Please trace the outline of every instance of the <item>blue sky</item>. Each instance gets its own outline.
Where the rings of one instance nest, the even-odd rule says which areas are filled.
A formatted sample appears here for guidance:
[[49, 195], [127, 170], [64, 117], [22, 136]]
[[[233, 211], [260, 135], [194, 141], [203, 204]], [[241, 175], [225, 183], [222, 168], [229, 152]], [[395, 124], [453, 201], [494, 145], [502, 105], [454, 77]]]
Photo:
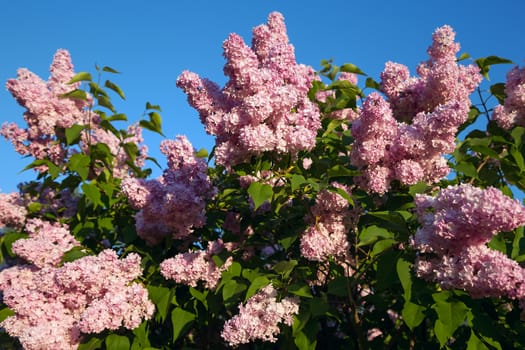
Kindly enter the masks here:
[[[206, 135], [195, 111], [188, 106], [185, 96], [174, 84], [182, 70], [189, 69], [222, 85], [226, 82], [223, 73], [222, 43], [231, 31], [240, 34], [247, 43], [251, 43], [251, 28], [265, 22], [270, 11], [278, 11], [284, 14], [291, 43], [295, 46], [297, 61], [319, 69], [321, 59], [333, 59], [336, 64], [351, 62], [376, 79], [388, 60], [405, 64], [413, 70], [419, 62], [426, 59], [426, 51], [435, 28], [448, 23], [453, 27], [464, 51], [476, 58], [491, 55], [508, 58], [521, 65], [525, 63], [525, 27], [523, 23], [525, 0], [514, 0], [497, 2], [485, 0], [470, 1], [446, 0], [437, 1], [385, 0], [366, 2], [335, 0], [330, 1], [240, 0], [209, 1], [189, 0], [124, 1], [96, 0], [82, 2], [50, 0], [44, 1], [17, 0], [4, 3], [0, 12], [0, 33], [2, 52], [0, 60], [0, 84], [15, 76], [17, 68], [26, 67], [46, 80], [49, 75], [48, 69], [56, 49], [63, 48], [70, 50], [76, 71], [94, 71], [94, 64], [112, 66], [123, 73], [112, 79], [122, 87], [128, 99], [117, 107], [132, 121], [139, 120], [146, 102], [161, 105], [165, 134], [170, 138], [184, 133], [197, 149], [204, 147], [210, 150], [214, 140]], [[0, 185], [2, 192], [13, 192], [19, 182], [34, 178], [33, 172], [19, 173], [31, 160], [21, 158], [7, 141], [0, 139], [0, 159], [2, 166]], [[0, 88], [0, 122], [13, 121], [23, 126], [22, 110], [6, 90]], [[145, 138], [151, 154], [165, 164], [162, 155], [157, 151], [161, 138], [145, 131]], [[509, 66], [503, 66], [490, 73], [493, 82], [502, 81]]]

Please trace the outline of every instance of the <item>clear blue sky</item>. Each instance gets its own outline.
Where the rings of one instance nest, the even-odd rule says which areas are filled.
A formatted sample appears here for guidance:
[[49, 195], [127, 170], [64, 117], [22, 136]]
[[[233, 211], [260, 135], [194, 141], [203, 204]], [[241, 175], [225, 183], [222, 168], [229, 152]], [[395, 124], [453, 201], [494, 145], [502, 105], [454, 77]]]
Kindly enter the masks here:
[[[266, 22], [269, 12], [278, 11], [284, 14], [290, 40], [295, 47], [298, 62], [311, 65], [318, 70], [320, 60], [331, 58], [338, 64], [352, 62], [376, 79], [388, 59], [405, 64], [412, 69], [425, 58], [434, 28], [447, 24], [454, 27], [463, 50], [474, 57], [498, 55], [523, 65], [525, 57], [525, 0], [496, 1], [480, 0], [474, 1], [442, 0], [438, 1], [382, 0], [372, 2], [344, 0], [321, 1], [249, 0], [200, 1], [196, 0], [115, 1], [111, 0], [74, 1], [42, 0], [4, 1], [0, 10], [0, 33], [2, 52], [0, 60], [0, 84], [15, 76], [18, 67], [26, 67], [46, 80], [49, 75], [48, 68], [57, 49], [64, 48], [71, 52], [76, 71], [94, 71], [94, 64], [111, 66], [122, 72], [115, 80], [125, 91], [128, 100], [117, 106], [132, 121], [138, 121], [147, 101], [162, 106], [165, 133], [169, 138], [185, 133], [196, 148], [212, 149], [213, 139], [205, 134], [195, 111], [188, 106], [185, 95], [175, 86], [176, 77], [187, 68], [222, 85], [225, 81], [222, 71], [223, 61], [221, 44], [230, 32], [237, 32], [250, 44], [252, 27]], [[0, 159], [2, 166], [0, 189], [4, 192], [14, 191], [19, 182], [34, 178], [33, 172], [19, 172], [30, 160], [21, 158], [5, 140], [0, 139]], [[13, 121], [22, 126], [22, 110], [6, 90], [0, 88], [0, 122]], [[144, 134], [152, 155], [163, 165], [165, 161], [157, 150], [161, 139], [149, 132]], [[509, 66], [493, 71], [492, 81], [502, 80]]]

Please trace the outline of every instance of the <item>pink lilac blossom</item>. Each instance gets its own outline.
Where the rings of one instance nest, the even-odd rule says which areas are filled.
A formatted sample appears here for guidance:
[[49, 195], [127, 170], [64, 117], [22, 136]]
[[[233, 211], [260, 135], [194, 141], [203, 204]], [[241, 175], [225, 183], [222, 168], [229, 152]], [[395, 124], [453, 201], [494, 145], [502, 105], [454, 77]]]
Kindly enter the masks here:
[[196, 157], [194, 148], [185, 136], [179, 136], [174, 140], [165, 140], [161, 142], [161, 152], [168, 158], [168, 167], [164, 171], [163, 175], [153, 180], [146, 180], [128, 177], [122, 181], [122, 191], [127, 196], [130, 203], [135, 209], [139, 210], [135, 217], [137, 234], [149, 244], [154, 245], [160, 243], [166, 236], [172, 236], [177, 239], [185, 239], [192, 233], [194, 228], [202, 227], [206, 222], [205, 211], [206, 201], [215, 195], [215, 191], [207, 174], [207, 166], [204, 160]]
[[231, 346], [235, 346], [248, 343], [257, 340], [276, 342], [277, 340], [276, 336], [280, 333], [279, 324], [282, 323], [291, 326], [293, 322], [293, 315], [298, 314], [299, 310], [299, 302], [297, 298], [284, 298], [279, 302], [277, 302], [277, 292], [271, 284], [260, 290], [253, 296], [249, 299], [245, 305], [239, 305], [239, 314], [226, 322], [221, 333], [222, 338]]
[[207, 132], [216, 137], [215, 159], [217, 163], [227, 168], [249, 160], [251, 156], [268, 152], [297, 154], [300, 150], [310, 150], [315, 144], [315, 137], [320, 124], [320, 115], [317, 106], [309, 100], [307, 95], [313, 80], [318, 79], [314, 71], [311, 67], [296, 63], [293, 45], [289, 44], [283, 17], [280, 13], [274, 12], [269, 15], [267, 24], [253, 28], [252, 48], [248, 47], [240, 36], [231, 33], [223, 45], [225, 57], [227, 61], [223, 71], [230, 79], [222, 89], [218, 85], [191, 72], [185, 71], [178, 77], [177, 84], [187, 94], [189, 103], [198, 111]]
[[12, 251], [20, 257], [40, 268], [47, 266], [58, 266], [64, 253], [81, 244], [69, 233], [69, 226], [58, 223], [54, 223], [43, 221], [39, 219], [29, 219], [25, 226], [25, 232], [29, 234], [28, 239], [20, 239], [13, 243], [12, 247]]
[[[318, 193], [314, 206], [310, 210], [310, 214], [307, 218], [307, 222], [309, 226], [303, 234], [300, 243], [301, 255], [309, 260], [323, 262], [327, 261], [329, 257], [331, 257], [342, 263], [348, 260], [349, 248], [347, 237], [349, 226], [346, 219], [350, 211], [348, 200], [336, 192], [328, 190], [323, 190]], [[348, 188], [338, 183], [332, 183], [333, 186], [347, 193], [351, 193]]]
[[387, 62], [384, 70], [381, 74], [381, 84], [382, 90], [388, 98], [395, 118], [402, 121], [411, 121], [419, 112], [431, 112], [440, 105], [445, 105], [452, 101], [458, 101], [467, 111], [470, 106], [469, 96], [482, 80], [479, 70], [475, 65], [462, 66], [457, 64], [456, 55], [460, 48], [459, 43], [454, 42], [455, 34], [450, 26], [445, 25], [435, 30], [432, 36], [432, 45], [428, 48], [429, 60], [420, 64], [417, 68], [419, 78], [411, 77], [407, 67], [397, 63]]
[[[74, 125], [89, 125], [88, 129], [82, 131], [81, 136], [82, 142], [80, 147], [84, 152], [94, 143], [106, 143], [116, 158], [113, 168], [115, 177], [122, 178], [132, 170], [126, 163], [130, 159], [120, 146], [120, 140], [113, 134], [103, 129], [100, 123], [100, 119], [90, 108], [93, 101], [90, 95], [86, 100], [62, 97], [62, 95], [79, 88], [80, 82], [68, 84], [71, 79], [75, 75], [69, 52], [65, 50], [58, 50], [54, 57], [50, 70], [51, 75], [47, 83], [26, 69], [19, 69], [17, 79], [11, 79], [6, 83], [7, 88], [20, 105], [25, 108], [24, 118], [28, 127], [24, 129], [13, 123], [5, 123], [0, 130], [0, 135], [11, 141], [16, 151], [25, 156], [31, 156], [37, 159], [46, 159], [59, 166], [74, 152], [58, 141], [57, 135], [64, 137], [62, 129], [70, 128]], [[147, 155], [147, 148], [142, 144], [141, 128], [135, 125], [128, 128], [128, 136], [123, 141], [137, 144], [140, 153], [135, 160], [135, 166], [142, 167]], [[40, 171], [47, 171], [47, 166], [43, 165], [35, 168]]]
[[415, 201], [418, 218], [422, 226], [416, 233], [413, 239], [413, 243], [418, 249], [436, 252], [447, 252], [460, 250], [467, 246], [487, 244], [497, 232], [508, 231], [525, 224], [525, 209], [518, 200], [511, 199], [495, 188], [481, 189], [468, 184], [463, 184], [442, 189], [436, 197], [418, 195]]
[[455, 288], [465, 290], [474, 298], [497, 297], [505, 296], [515, 299], [525, 299], [525, 270], [515, 261], [509, 258], [501, 252], [491, 249], [484, 245], [470, 245], [459, 251], [428, 260], [424, 260], [420, 258], [416, 262], [418, 276], [428, 280], [438, 281], [442, 288], [447, 289]]
[[471, 104], [469, 96], [482, 79], [477, 67], [472, 66], [461, 66], [457, 64], [455, 55], [459, 49], [459, 44], [454, 43], [454, 33], [450, 27], [444, 26], [436, 30], [433, 36], [433, 42], [428, 51], [431, 59], [420, 64], [418, 68], [419, 78], [410, 78], [408, 68], [399, 64], [389, 62], [381, 75], [383, 91], [387, 99], [376, 93], [369, 94], [360, 111], [360, 117], [352, 124], [352, 134], [355, 140], [351, 154], [351, 163], [363, 172], [355, 180], [358, 185], [368, 191], [381, 194], [387, 191], [392, 181], [397, 180], [404, 184], [411, 185], [421, 181], [431, 184], [438, 181], [451, 171], [442, 155], [452, 152], [455, 147], [455, 136], [459, 127], [467, 120], [469, 108]]
[[499, 105], [494, 108], [492, 119], [496, 121], [499, 126], [505, 129], [509, 129], [516, 125], [521, 126], [525, 126], [525, 67], [521, 68], [516, 66], [507, 73], [507, 80], [505, 86], [505, 96], [504, 105]]
[[88, 122], [85, 110], [90, 102], [78, 99], [61, 98], [61, 95], [78, 88], [80, 83], [67, 84], [74, 75], [73, 67], [69, 53], [65, 50], [58, 50], [54, 57], [50, 70], [51, 76], [46, 83], [33, 73], [26, 69], [19, 69], [17, 79], [11, 79], [7, 82], [6, 87], [21, 106], [25, 108], [24, 118], [27, 124], [27, 128], [23, 129], [14, 124], [4, 124], [0, 130], [0, 134], [11, 141], [18, 152], [23, 155], [30, 155], [37, 159], [48, 159], [59, 165], [66, 155], [65, 149], [56, 141], [56, 128], [67, 128], [79, 123], [84, 124]]
[[[519, 264], [502, 253], [487, 247], [486, 243], [499, 232], [508, 231], [525, 224], [525, 209], [518, 200], [513, 200], [494, 188], [480, 189], [468, 184], [462, 184], [444, 189], [435, 197], [419, 195], [416, 198], [416, 213], [422, 226], [411, 240], [411, 245], [423, 254], [417, 258], [415, 266], [417, 274], [424, 279], [439, 282], [443, 288], [457, 288], [465, 290], [475, 298], [504, 296], [521, 299], [525, 298], [525, 271]], [[425, 253], [431, 253], [428, 257]]]
[[[41, 268], [34, 265], [14, 266], [0, 272], [0, 289], [3, 294], [3, 302], [16, 314], [7, 318], [0, 324], [10, 335], [18, 338], [25, 349], [76, 349], [82, 338], [82, 333], [100, 332], [104, 329], [135, 328], [140, 324], [143, 318], [149, 319], [153, 314], [155, 305], [147, 298], [147, 290], [141, 285], [131, 282], [141, 274], [140, 257], [133, 253], [120, 260], [114, 250], [103, 250], [98, 256], [87, 256], [71, 262], [67, 262], [60, 266], [45, 265]], [[36, 257], [30, 257], [28, 261], [33, 261]]]
[[24, 204], [25, 204], [19, 193], [14, 192], [8, 194], [0, 193], [0, 229], [5, 227], [9, 227], [15, 229], [19, 229], [23, 227], [28, 212], [27, 211]]
[[217, 285], [223, 271], [227, 270], [234, 260], [230, 256], [220, 267], [216, 265], [211, 256], [218, 254], [224, 249], [224, 245], [221, 240], [209, 242], [206, 251], [201, 250], [195, 251], [189, 251], [185, 253], [178, 254], [174, 257], [165, 260], [160, 264], [161, 273], [165, 278], [174, 280], [175, 282], [185, 284], [196, 288], [199, 281], [203, 281], [206, 289], [214, 289]]

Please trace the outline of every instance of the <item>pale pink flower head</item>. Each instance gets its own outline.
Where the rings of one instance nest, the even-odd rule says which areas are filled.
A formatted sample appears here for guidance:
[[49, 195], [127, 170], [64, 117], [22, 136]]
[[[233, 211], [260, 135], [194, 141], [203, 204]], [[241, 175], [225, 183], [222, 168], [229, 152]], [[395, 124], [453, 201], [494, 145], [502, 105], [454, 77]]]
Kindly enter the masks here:
[[504, 105], [499, 105], [494, 108], [492, 119], [496, 121], [501, 128], [509, 129], [516, 125], [521, 126], [525, 126], [525, 67], [521, 68], [516, 66], [507, 73], [507, 80], [505, 86], [505, 93], [506, 97], [504, 101]]
[[0, 193], [0, 229], [6, 227], [10, 227], [16, 229], [22, 228], [26, 219], [27, 211], [24, 204], [25, 204], [19, 193], [13, 192], [8, 194]]
[[12, 248], [13, 252], [27, 261], [32, 263], [36, 266], [40, 268], [47, 266], [58, 266], [64, 253], [81, 244], [70, 234], [68, 225], [43, 221], [37, 218], [28, 220], [25, 226], [25, 231], [29, 234], [29, 238], [20, 239], [13, 243]]
[[279, 324], [282, 323], [291, 326], [293, 322], [293, 315], [298, 314], [299, 310], [299, 302], [297, 298], [286, 297], [277, 302], [277, 292], [271, 284], [261, 289], [247, 301], [245, 305], [239, 305], [239, 314], [238, 314], [226, 322], [221, 333], [222, 338], [231, 346], [249, 343], [253, 341], [258, 340], [273, 342], [278, 341], [276, 336], [280, 333]]
[[426, 260], [418, 258], [415, 265], [418, 276], [425, 279], [439, 282], [443, 289], [461, 289], [466, 291], [474, 298], [499, 297], [508, 297], [514, 299], [525, 299], [525, 270], [515, 261], [509, 258], [501, 252], [491, 249], [484, 245], [467, 246], [457, 252]]
[[185, 284], [193, 287], [197, 286], [199, 281], [204, 282], [205, 288], [214, 289], [217, 285], [221, 277], [222, 272], [228, 269], [234, 260], [230, 256], [221, 266], [217, 266], [212, 257], [220, 252], [224, 249], [224, 245], [221, 240], [209, 242], [206, 251], [200, 250], [178, 254], [174, 257], [165, 260], [160, 264], [161, 273], [165, 278], [174, 280], [175, 282]]
[[516, 200], [511, 199], [495, 188], [480, 189], [469, 184], [463, 184], [442, 189], [435, 198], [421, 195], [416, 196], [416, 206], [418, 218], [422, 226], [416, 233], [413, 244], [419, 249], [436, 252], [457, 251], [466, 246], [486, 244], [497, 232], [508, 231], [525, 224], [525, 208]]
[[196, 74], [186, 71], [179, 76], [176, 84], [187, 94], [189, 103], [198, 111], [208, 133], [216, 136], [215, 158], [217, 164], [223, 165], [228, 169], [232, 166], [250, 160], [251, 156], [257, 156], [267, 152], [274, 152], [278, 154], [290, 153], [295, 156], [299, 151], [314, 148], [317, 130], [320, 126], [320, 114], [316, 105], [310, 101], [307, 95], [313, 80], [318, 79], [312, 67], [296, 64], [293, 46], [289, 43], [282, 14], [275, 12], [269, 15], [267, 24], [253, 28], [252, 48], [248, 47], [238, 34], [231, 34], [223, 44], [226, 63], [224, 70], [229, 79], [225, 86], [221, 89], [214, 83], [200, 77]]
[[27, 110], [23, 115], [28, 127], [23, 129], [14, 124], [4, 124], [0, 130], [0, 134], [13, 143], [16, 151], [23, 155], [30, 155], [38, 159], [49, 159], [56, 164], [60, 163], [66, 154], [62, 146], [56, 143], [55, 128], [68, 128], [75, 124], [82, 124], [87, 123], [89, 118], [85, 112], [88, 102], [78, 99], [64, 98], [60, 95], [78, 88], [79, 83], [67, 84], [74, 75], [73, 67], [69, 53], [65, 50], [58, 50], [53, 59], [50, 70], [51, 75], [47, 83], [33, 73], [26, 69], [19, 69], [17, 78], [8, 80], [6, 87], [21, 106]]
[[122, 189], [132, 206], [140, 212], [135, 215], [137, 234], [149, 244], [154, 245], [160, 243], [164, 237], [170, 235], [178, 239], [185, 239], [193, 232], [194, 228], [202, 227], [206, 222], [205, 211], [206, 201], [215, 195], [215, 190], [207, 174], [207, 166], [204, 160], [195, 156], [195, 150], [185, 136], [179, 136], [174, 140], [165, 140], [161, 142], [161, 152], [166, 155], [168, 162], [168, 167], [159, 178], [152, 180], [145, 180], [128, 177], [124, 179]]

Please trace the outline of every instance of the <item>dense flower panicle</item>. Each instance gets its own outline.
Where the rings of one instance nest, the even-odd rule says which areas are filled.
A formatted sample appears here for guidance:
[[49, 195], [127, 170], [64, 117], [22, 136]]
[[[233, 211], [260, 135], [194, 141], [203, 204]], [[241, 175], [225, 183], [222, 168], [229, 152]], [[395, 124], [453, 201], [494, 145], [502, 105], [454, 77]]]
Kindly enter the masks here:
[[496, 121], [501, 128], [508, 129], [514, 126], [525, 126], [525, 67], [521, 68], [516, 66], [507, 73], [507, 80], [505, 86], [505, 96], [504, 105], [499, 105], [494, 108], [492, 119]]
[[228, 269], [234, 260], [230, 256], [219, 268], [211, 257], [223, 250], [224, 246], [221, 240], [209, 242], [206, 251], [201, 250], [195, 251], [189, 251], [185, 253], [178, 254], [171, 258], [165, 260], [160, 264], [161, 273], [165, 278], [174, 280], [178, 283], [186, 284], [193, 287], [197, 287], [199, 281], [203, 281], [206, 289], [214, 289], [221, 277], [222, 272]]
[[13, 192], [8, 194], [0, 193], [0, 229], [6, 227], [10, 227], [16, 229], [22, 228], [26, 219], [27, 211], [24, 205], [24, 202], [19, 193]]
[[[51, 75], [47, 83], [26, 69], [19, 69], [17, 79], [11, 79], [6, 83], [7, 88], [21, 106], [25, 108], [24, 118], [27, 124], [27, 128], [22, 128], [13, 123], [4, 123], [0, 130], [0, 135], [11, 141], [16, 151], [22, 155], [49, 160], [56, 165], [60, 165], [72, 154], [71, 150], [67, 150], [58, 140], [57, 134], [64, 136], [61, 130], [77, 125], [89, 125], [89, 128], [81, 132], [81, 150], [87, 151], [90, 144], [103, 143], [107, 144], [116, 159], [112, 168], [115, 177], [121, 178], [128, 174], [131, 170], [127, 163], [129, 157], [120, 146], [120, 140], [110, 132], [104, 130], [100, 123], [100, 118], [89, 108], [93, 101], [91, 95], [85, 100], [62, 97], [62, 95], [76, 89], [80, 86], [80, 82], [68, 84], [74, 74], [73, 66], [69, 52], [65, 50], [57, 50], [50, 68]], [[147, 157], [147, 147], [142, 144], [141, 128], [135, 125], [128, 129], [129, 136], [123, 142], [136, 144], [140, 152], [134, 161], [136, 167], [141, 167]], [[40, 171], [48, 170], [46, 164], [34, 168]]]
[[284, 298], [279, 302], [277, 302], [277, 292], [271, 284], [260, 290], [253, 296], [249, 299], [245, 305], [239, 305], [239, 314], [226, 322], [221, 334], [222, 338], [232, 346], [248, 343], [257, 340], [276, 342], [277, 340], [276, 336], [280, 333], [279, 324], [282, 323], [291, 326], [293, 322], [293, 315], [298, 314], [299, 310], [299, 303], [297, 298]]
[[179, 239], [185, 239], [192, 233], [194, 228], [202, 227], [206, 222], [205, 211], [206, 200], [210, 198], [216, 193], [207, 174], [207, 166], [204, 160], [196, 157], [193, 147], [186, 137], [179, 136], [174, 140], [164, 140], [161, 144], [161, 151], [168, 158], [168, 167], [159, 178], [152, 180], [143, 180], [129, 177], [123, 180], [122, 190], [133, 207], [140, 211], [135, 215], [137, 234], [149, 244], [154, 245], [160, 243], [164, 237], [169, 236]]
[[[328, 190], [324, 190], [318, 193], [315, 204], [310, 210], [310, 214], [307, 218], [309, 226], [303, 234], [301, 238], [300, 247], [302, 256], [309, 260], [322, 262], [327, 261], [330, 256], [338, 261], [343, 262], [347, 260], [349, 252], [349, 246], [347, 238], [348, 224], [346, 219], [349, 215], [349, 203], [345, 198], [336, 192]], [[349, 189], [342, 185], [333, 182], [333, 186], [349, 193]]]
[[58, 223], [52, 223], [36, 219], [29, 219], [25, 226], [25, 230], [30, 236], [26, 239], [20, 239], [13, 243], [12, 247], [12, 251], [29, 262], [40, 268], [47, 266], [58, 266], [64, 253], [81, 244], [69, 233], [69, 226]]
[[525, 270], [515, 261], [498, 251], [489, 249], [485, 244], [500, 231], [509, 231], [525, 224], [525, 208], [519, 202], [508, 197], [495, 188], [480, 189], [469, 184], [463, 184], [443, 189], [435, 198], [419, 194], [416, 198], [416, 213], [422, 226], [411, 240], [411, 245], [422, 253], [432, 253], [429, 257], [420, 254], [416, 262], [416, 270], [419, 276], [425, 279], [439, 282], [443, 288], [457, 288], [465, 290], [475, 298], [504, 296], [521, 299], [525, 298]]
[[129, 329], [134, 329], [140, 325], [144, 317], [149, 318], [154, 314], [155, 310], [154, 304], [148, 298], [148, 291], [141, 285], [136, 283], [132, 283], [125, 288], [113, 291], [107, 293], [101, 298], [94, 300], [83, 313], [79, 325], [80, 331], [84, 333], [98, 333], [106, 329], [113, 330], [117, 330], [122, 326]]
[[446, 25], [437, 29], [432, 36], [433, 42], [427, 51], [430, 57], [428, 61], [421, 63], [417, 69], [420, 78], [411, 77], [408, 68], [404, 65], [392, 62], [387, 62], [384, 70], [381, 74], [381, 84], [382, 90], [388, 98], [395, 118], [402, 121], [411, 121], [419, 112], [432, 112], [437, 106], [454, 101], [464, 104], [468, 111], [470, 104], [469, 96], [480, 82], [482, 78], [477, 67], [473, 65], [463, 66], [457, 64], [456, 55], [460, 48], [459, 44], [454, 42], [455, 34], [450, 26]]
[[[133, 252], [125, 258], [120, 260], [113, 250], [105, 250], [97, 256], [87, 256], [74, 261], [65, 263], [59, 267], [48, 264], [41, 268], [35, 265], [16, 266], [0, 271], [0, 289], [3, 294], [3, 302], [16, 314], [7, 318], [0, 324], [10, 335], [18, 338], [25, 349], [76, 349], [82, 338], [82, 333], [99, 332], [106, 328], [114, 330], [121, 327], [134, 328], [140, 324], [143, 318], [150, 318], [154, 311], [154, 305], [148, 298], [147, 290], [141, 285], [130, 282], [141, 274], [140, 257]], [[35, 257], [27, 259], [33, 261]]]
[[264, 152], [289, 153], [293, 155], [302, 150], [311, 149], [315, 143], [315, 137], [320, 124], [320, 115], [317, 106], [309, 100], [307, 94], [316, 75], [311, 67], [296, 63], [293, 45], [289, 44], [283, 17], [276, 12], [269, 15], [268, 24], [259, 26], [253, 29], [252, 48], [248, 47], [239, 35], [231, 34], [223, 45], [225, 57], [227, 61], [223, 71], [230, 79], [222, 89], [212, 82], [188, 71], [182, 72], [177, 81], [177, 86], [183, 89], [188, 96], [188, 101], [198, 112], [207, 132], [216, 136], [216, 144], [215, 155], [217, 164], [228, 167], [249, 160], [252, 155], [259, 155]]
[[386, 192], [394, 179], [404, 184], [411, 185], [421, 181], [433, 183], [446, 176], [450, 170], [442, 156], [453, 151], [455, 147], [455, 136], [460, 125], [467, 120], [471, 102], [469, 96], [482, 79], [476, 66], [459, 66], [455, 59], [460, 45], [454, 42], [455, 34], [449, 26], [442, 26], [433, 33], [433, 42], [428, 51], [431, 59], [418, 65], [419, 78], [411, 77], [407, 67], [389, 61], [381, 75], [381, 87], [387, 99], [376, 93], [370, 94], [364, 102], [358, 119], [352, 124], [352, 134], [355, 139], [350, 161], [362, 171], [362, 175], [356, 178], [356, 183], [366, 190], [382, 194]]
[[5, 138], [11, 140], [17, 151], [23, 155], [30, 155], [38, 159], [48, 159], [57, 164], [67, 155], [61, 145], [55, 143], [55, 128], [68, 128], [75, 124], [88, 122], [85, 110], [88, 105], [87, 101], [76, 99], [61, 98], [61, 94], [77, 89], [80, 83], [67, 84], [74, 75], [73, 67], [69, 53], [65, 50], [58, 50], [54, 57], [50, 70], [52, 74], [47, 82], [43, 82], [38, 76], [26, 69], [19, 69], [17, 79], [10, 79], [5, 85], [20, 105], [26, 109], [24, 116], [28, 129], [23, 129], [14, 124], [4, 124], [0, 132]]
[[482, 189], [466, 184], [451, 186], [441, 191], [435, 198], [420, 195], [416, 196], [416, 208], [419, 220], [422, 226], [415, 234], [413, 243], [420, 249], [437, 252], [456, 251], [471, 245], [481, 245], [487, 243], [493, 236], [502, 231], [508, 231], [525, 224], [525, 209], [518, 200], [514, 200], [506, 196], [495, 188]]
[[364, 102], [360, 114], [360, 118], [352, 124], [352, 134], [355, 139], [351, 154], [351, 163], [362, 170], [362, 175], [355, 178], [356, 182], [364, 189], [372, 192], [383, 193], [387, 191], [392, 180], [398, 180], [404, 184], [411, 185], [421, 181], [428, 183], [434, 183], [447, 175], [450, 170], [442, 154], [451, 153], [455, 147], [455, 135], [460, 125], [466, 121], [468, 110], [465, 105], [454, 100], [446, 104], [437, 106], [432, 112], [420, 112], [413, 119], [411, 125], [396, 121], [387, 101], [377, 93], [371, 93]]
[[525, 270], [515, 261], [509, 258], [501, 252], [491, 249], [484, 245], [473, 245], [465, 248], [456, 253], [444, 255], [437, 258], [425, 260], [419, 258], [416, 262], [416, 271], [419, 277], [429, 280], [437, 281], [445, 289], [451, 289], [455, 288], [465, 290], [474, 298], [497, 297], [505, 296], [515, 299], [525, 299]]

